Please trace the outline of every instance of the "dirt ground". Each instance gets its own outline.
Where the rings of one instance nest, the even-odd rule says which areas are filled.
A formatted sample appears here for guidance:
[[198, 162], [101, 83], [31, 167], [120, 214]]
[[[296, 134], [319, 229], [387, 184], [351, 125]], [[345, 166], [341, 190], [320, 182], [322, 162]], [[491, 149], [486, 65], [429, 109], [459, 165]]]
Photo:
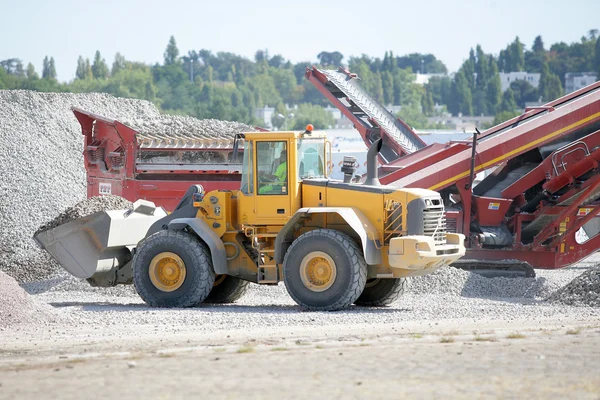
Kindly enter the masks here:
[[319, 398], [336, 399], [381, 398], [548, 398], [600, 399], [600, 319], [556, 323], [551, 320], [478, 321], [462, 320], [392, 324], [363, 324], [314, 327], [290, 327], [196, 333], [193, 326], [182, 329], [169, 329], [168, 322], [161, 326], [136, 329], [124, 327], [102, 328], [100, 332], [91, 328], [78, 328], [71, 332], [57, 331], [52, 326], [33, 332], [21, 332], [28, 338], [19, 337], [19, 332], [0, 332], [4, 337], [0, 345], [0, 399], [29, 398], [149, 398], [290, 399]]

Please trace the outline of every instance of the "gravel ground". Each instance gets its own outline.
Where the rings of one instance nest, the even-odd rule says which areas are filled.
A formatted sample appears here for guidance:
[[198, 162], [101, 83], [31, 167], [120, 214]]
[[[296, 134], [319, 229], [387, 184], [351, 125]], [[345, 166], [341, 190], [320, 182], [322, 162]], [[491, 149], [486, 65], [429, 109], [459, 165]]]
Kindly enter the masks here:
[[[165, 310], [148, 308], [137, 295], [131, 285], [112, 288], [92, 288], [85, 282], [69, 276], [22, 286], [40, 301], [55, 306], [72, 318], [71, 326], [108, 326], [116, 324], [126, 326], [131, 324], [152, 326], [162, 324], [166, 315], [174, 327], [188, 324], [197, 325], [196, 330], [200, 332], [210, 332], [226, 327], [230, 329], [248, 329], [296, 325], [311, 326], [338, 324], [359, 324], [367, 320], [371, 323], [386, 323], [402, 321], [436, 321], [440, 319], [462, 319], [477, 320], [483, 318], [494, 320], [553, 318], [560, 320], [596, 318], [600, 315], [600, 308], [585, 306], [575, 307], [544, 300], [550, 290], [556, 290], [569, 284], [589, 266], [585, 265], [554, 271], [538, 271], [538, 278], [500, 278], [486, 279], [470, 272], [449, 268], [427, 276], [412, 279], [409, 283], [405, 295], [390, 307], [380, 309], [352, 307], [345, 311], [333, 313], [313, 313], [301, 312], [288, 294], [283, 284], [273, 286], [251, 285], [247, 294], [234, 304], [219, 306], [205, 305], [193, 310], [187, 309]], [[507, 294], [501, 292], [508, 288]], [[475, 286], [475, 282], [483, 283]]]
[[[134, 397], [182, 397], [205, 392], [212, 398], [306, 398], [318, 394], [328, 398], [466, 398], [557, 398], [596, 399], [600, 395], [599, 366], [595, 361], [600, 354], [600, 307], [572, 306], [545, 301], [527, 288], [538, 288], [538, 295], [546, 294], [546, 288], [564, 286], [594, 265], [594, 261], [566, 269], [538, 272], [537, 285], [530, 279], [513, 279], [514, 286], [523, 288], [503, 297], [488, 296], [507, 284], [501, 278], [489, 279], [488, 292], [464, 290], [477, 278], [463, 271], [445, 270], [433, 275], [412, 280], [405, 296], [388, 308], [352, 308], [338, 312], [304, 312], [289, 298], [284, 286], [253, 286], [240, 301], [231, 305], [205, 305], [192, 309], [153, 309], [146, 306], [129, 286], [118, 291], [83, 286], [72, 278], [41, 285], [43, 290], [32, 296], [35, 302], [52, 306], [65, 322], [15, 324], [0, 331], [0, 397], [80, 398], [83, 389], [110, 381], [111, 385], [94, 397], [107, 398], [129, 394]], [[172, 382], [168, 389], [156, 380], [157, 369]], [[221, 386], [221, 377], [234, 371], [236, 378]], [[429, 284], [431, 292], [422, 290]]]
[[[524, 335], [516, 336], [509, 330], [496, 330], [493, 335], [477, 336], [454, 329], [450, 336], [411, 333], [397, 324], [394, 330], [384, 326], [370, 326], [377, 336], [360, 333], [360, 339], [338, 335], [337, 331], [330, 331], [329, 338], [311, 336], [314, 332], [306, 332], [305, 336], [288, 336], [282, 340], [250, 339], [232, 346], [233, 339], [209, 341], [192, 333], [186, 336], [167, 334], [161, 344], [149, 344], [141, 337], [126, 351], [94, 352], [94, 345], [87, 344], [88, 353], [79, 348], [42, 357], [27, 356], [27, 363], [15, 358], [0, 365], [0, 398], [75, 399], [90, 397], [97, 399], [132, 398], [299, 399], [315, 398], [336, 399], [596, 399], [600, 396], [599, 329], [582, 329], [574, 336], [565, 328], [548, 331], [522, 331]], [[356, 332], [354, 326], [346, 329]]]

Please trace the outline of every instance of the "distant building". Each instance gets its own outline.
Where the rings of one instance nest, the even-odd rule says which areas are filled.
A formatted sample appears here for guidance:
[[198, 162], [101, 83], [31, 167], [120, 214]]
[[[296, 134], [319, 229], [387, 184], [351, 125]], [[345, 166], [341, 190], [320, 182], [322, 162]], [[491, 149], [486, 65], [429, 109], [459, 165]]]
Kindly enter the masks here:
[[501, 82], [501, 86], [502, 92], [506, 91], [510, 86], [511, 83], [515, 81], [522, 80], [527, 81], [531, 85], [538, 89], [541, 76], [541, 73], [516, 72], [507, 72], [509, 73], [500, 72], [499, 74]]
[[565, 94], [573, 92], [591, 84], [597, 81], [597, 74], [592, 72], [576, 72], [578, 73], [567, 72], [565, 75]]
[[275, 108], [265, 105], [265, 107], [261, 108], [256, 108], [254, 112], [254, 116], [262, 123], [262, 127], [269, 129], [273, 128], [271, 120], [275, 112]]
[[446, 74], [442, 73], [432, 73], [426, 74], [416, 73], [415, 82], [416, 83], [422, 85], [426, 85], [432, 77], [443, 77], [447, 76]]

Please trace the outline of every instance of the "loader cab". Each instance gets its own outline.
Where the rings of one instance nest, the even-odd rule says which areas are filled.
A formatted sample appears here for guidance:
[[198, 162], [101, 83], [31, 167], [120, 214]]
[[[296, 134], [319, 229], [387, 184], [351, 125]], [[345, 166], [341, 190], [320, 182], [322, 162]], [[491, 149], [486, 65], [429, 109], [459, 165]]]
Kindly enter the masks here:
[[301, 180], [308, 178], [324, 178], [326, 161], [326, 136], [322, 134], [312, 134], [312, 132], [257, 132], [244, 134], [243, 171], [240, 192], [238, 199], [238, 211], [243, 224], [272, 225], [284, 225], [289, 219], [301, 206]]

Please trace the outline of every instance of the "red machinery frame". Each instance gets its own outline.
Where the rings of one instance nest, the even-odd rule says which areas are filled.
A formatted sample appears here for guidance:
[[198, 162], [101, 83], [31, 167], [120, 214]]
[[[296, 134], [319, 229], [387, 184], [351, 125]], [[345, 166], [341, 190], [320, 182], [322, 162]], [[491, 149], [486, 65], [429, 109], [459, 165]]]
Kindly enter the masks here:
[[[473, 145], [471, 141], [456, 141], [445, 144], [435, 143], [411, 153], [406, 152], [383, 127], [364, 117], [380, 106], [370, 97], [362, 105], [352, 101], [356, 94], [347, 95], [347, 88], [330, 79], [331, 71], [326, 73], [313, 67], [307, 69], [306, 78], [352, 122], [369, 147], [374, 129], [397, 154], [395, 159], [381, 159], [380, 183], [401, 187], [429, 188], [447, 195], [452, 192], [459, 195], [462, 209], [448, 209], [446, 216], [448, 230], [463, 233], [468, 237], [467, 258], [486, 260], [523, 260], [537, 268], [560, 268], [576, 262], [600, 249], [600, 234], [582, 243], [577, 243], [576, 232], [599, 214], [600, 204], [596, 200], [600, 195], [600, 81], [540, 107], [526, 109], [524, 114], [485, 131], [476, 139], [475, 173], [497, 167], [488, 183], [517, 165], [536, 159], [538, 164], [528, 173], [505, 188], [499, 196], [491, 197], [471, 190], [470, 174]], [[491, 248], [480, 243], [476, 234], [471, 232], [471, 223], [487, 226], [505, 225], [513, 236], [512, 244]], [[529, 191], [539, 191], [543, 198], [536, 204], [527, 204], [525, 193]], [[340, 67], [340, 73], [350, 79], [358, 79], [356, 75]], [[542, 149], [549, 147], [551, 153], [544, 156]], [[524, 233], [528, 230], [531, 237], [525, 239]]]
[[[192, 165], [170, 163], [159, 165], [153, 165], [151, 169], [140, 161], [141, 154], [145, 151], [173, 150], [173, 147], [154, 146], [150, 148], [142, 148], [143, 139], [137, 131], [118, 121], [100, 116], [77, 108], [72, 109], [81, 126], [84, 139], [84, 161], [87, 177], [87, 197], [110, 194], [120, 196], [132, 201], [139, 199], [149, 200], [169, 211], [173, 210], [181, 198], [192, 184], [201, 184], [207, 191], [221, 189], [239, 189], [241, 178], [241, 165], [233, 164]], [[231, 145], [225, 145], [218, 148], [209, 148], [210, 151], [222, 153], [227, 160], [232, 150]], [[196, 149], [192, 147], [185, 150], [196, 151], [207, 151], [206, 147]]]

